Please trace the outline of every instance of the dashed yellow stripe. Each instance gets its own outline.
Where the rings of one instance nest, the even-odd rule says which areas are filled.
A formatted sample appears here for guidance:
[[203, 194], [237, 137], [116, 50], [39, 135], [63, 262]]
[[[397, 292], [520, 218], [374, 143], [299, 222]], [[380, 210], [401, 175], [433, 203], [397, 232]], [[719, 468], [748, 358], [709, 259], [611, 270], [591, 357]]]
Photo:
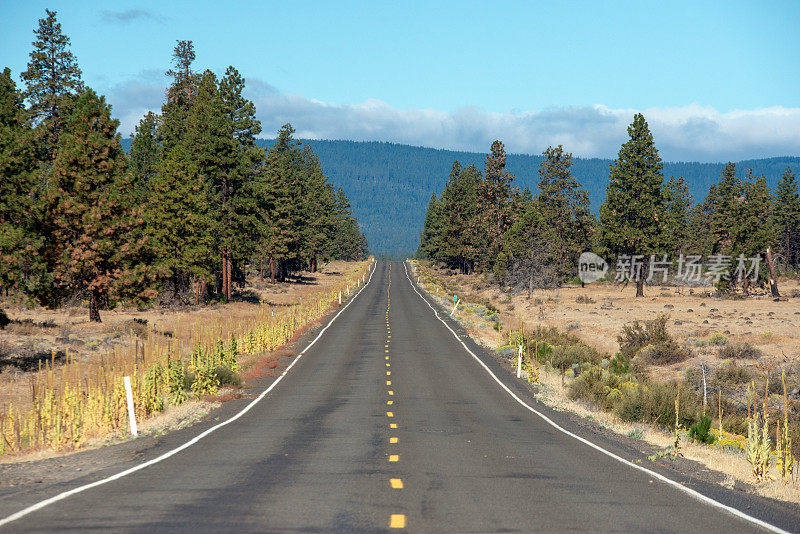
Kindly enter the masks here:
[[401, 514], [392, 514], [390, 518], [389, 528], [399, 528], [397, 529], [405, 528], [406, 524], [406, 520], [405, 515]]
[[390, 481], [391, 487], [394, 489], [403, 489], [403, 484], [402, 479], [396, 478], [391, 478]]

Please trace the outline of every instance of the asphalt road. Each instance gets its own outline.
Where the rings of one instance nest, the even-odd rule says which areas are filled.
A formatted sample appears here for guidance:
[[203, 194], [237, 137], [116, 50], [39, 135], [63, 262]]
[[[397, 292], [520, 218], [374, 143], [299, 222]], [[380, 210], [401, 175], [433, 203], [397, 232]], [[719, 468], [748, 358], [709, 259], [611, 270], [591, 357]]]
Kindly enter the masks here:
[[[462, 346], [414, 289], [402, 263], [380, 263], [368, 285], [270, 393], [242, 417], [169, 458], [130, 475], [65, 498], [0, 528], [11, 531], [98, 530], [104, 531], [259, 532], [373, 532], [402, 527], [416, 532], [613, 531], [733, 533], [761, 530], [753, 524], [696, 499], [561, 432], [515, 401]], [[697, 490], [789, 530], [798, 530], [798, 516], [768, 502], [684, 479]], [[473, 351], [527, 402], [536, 402], [490, 358], [468, 342]], [[634, 459], [633, 453], [612, 443], [596, 442], [618, 455]], [[558, 424], [570, 424], [549, 412]]]

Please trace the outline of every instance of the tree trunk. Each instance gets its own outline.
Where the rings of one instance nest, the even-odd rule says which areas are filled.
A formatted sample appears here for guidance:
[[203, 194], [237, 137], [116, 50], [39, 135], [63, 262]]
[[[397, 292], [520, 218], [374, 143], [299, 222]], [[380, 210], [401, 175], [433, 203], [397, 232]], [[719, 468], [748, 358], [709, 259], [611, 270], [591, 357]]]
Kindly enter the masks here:
[[227, 293], [226, 298], [229, 302], [231, 300], [232, 290], [232, 261], [229, 254], [230, 253], [226, 254], [227, 260], [227, 267], [226, 271], [227, 275], [227, 282], [226, 286], [227, 288]]
[[98, 296], [96, 290], [91, 290], [90, 293], [89, 314], [89, 318], [90, 322], [101, 322], [100, 314], [99, 313], [97, 300]]
[[259, 267], [260, 279], [263, 280], [264, 280], [264, 265], [263, 257], [261, 257], [260, 260], [260, 269]]
[[636, 297], [644, 297], [644, 291], [643, 293], [644, 283], [644, 277], [640, 275], [637, 279], [636, 282]]
[[270, 279], [273, 284], [275, 281], [275, 277], [274, 260], [272, 256], [270, 256], [269, 261], [270, 275]]
[[317, 271], [317, 255], [315, 254], [312, 255], [311, 266], [311, 271], [312, 273], [316, 273]]
[[773, 297], [781, 297], [778, 289], [777, 280], [771, 249], [768, 247], [766, 251], [766, 259], [770, 277], [769, 281], [770, 285], [771, 293]]
[[227, 265], [228, 266], [226, 249], [227, 248], [223, 247], [222, 252], [222, 256], [221, 291], [223, 299], [227, 301]]
[[750, 280], [748, 276], [745, 276], [742, 280], [742, 287], [744, 295], [749, 295]]

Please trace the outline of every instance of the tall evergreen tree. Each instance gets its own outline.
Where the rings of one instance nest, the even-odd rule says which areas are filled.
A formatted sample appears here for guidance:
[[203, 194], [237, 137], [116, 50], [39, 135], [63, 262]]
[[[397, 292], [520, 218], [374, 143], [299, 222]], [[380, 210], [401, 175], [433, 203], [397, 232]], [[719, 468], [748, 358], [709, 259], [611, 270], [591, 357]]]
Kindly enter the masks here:
[[[663, 189], [663, 164], [654, 143], [652, 135], [643, 115], [637, 113], [628, 129], [629, 140], [622, 145], [617, 158], [610, 166], [610, 181], [606, 190], [606, 199], [600, 210], [600, 218], [602, 225], [602, 241], [615, 256], [626, 256], [630, 259], [641, 254], [645, 259], [651, 254], [663, 252], [663, 228], [665, 197]], [[642, 296], [646, 273], [644, 268], [632, 273], [636, 278], [636, 297]]]
[[713, 254], [732, 254], [734, 247], [733, 227], [738, 218], [741, 207], [741, 200], [743, 192], [743, 186], [736, 174], [735, 164], [729, 161], [723, 169], [719, 180], [709, 192], [707, 199], [710, 212], [709, 229]]
[[488, 257], [484, 259], [487, 266], [493, 266], [501, 249], [502, 236], [513, 223], [515, 211], [514, 198], [519, 190], [512, 185], [514, 176], [506, 171], [506, 154], [503, 143], [499, 141], [494, 141], [491, 146], [490, 154], [486, 156], [484, 175], [481, 185], [481, 212], [484, 218], [484, 228], [488, 241]]
[[544, 152], [545, 160], [540, 164], [539, 194], [536, 203], [536, 209], [540, 212], [546, 235], [546, 240], [558, 266], [558, 274], [563, 280], [570, 273], [574, 273], [577, 266], [577, 259], [581, 253], [591, 248], [593, 227], [588, 193], [574, 177], [571, 172], [572, 154], [565, 152], [560, 144], [557, 148], [550, 147]]
[[[738, 208], [736, 218], [729, 221], [732, 228], [732, 247], [731, 252], [734, 257], [743, 256], [747, 258], [759, 257], [764, 258], [768, 247], [773, 247], [776, 241], [775, 228], [773, 222], [773, 199], [767, 184], [766, 179], [763, 175], [753, 180], [750, 172], [742, 188], [742, 196], [738, 201]], [[750, 283], [750, 277], [742, 276], [743, 289], [747, 294]], [[767, 277], [765, 269], [760, 278], [763, 282]], [[738, 279], [730, 276], [731, 282], [738, 283]], [[736, 270], [733, 265], [731, 270]]]
[[159, 116], [152, 112], [148, 112], [140, 121], [133, 136], [130, 152], [130, 157], [134, 194], [141, 201], [145, 201], [141, 193], [147, 189], [150, 181], [154, 179], [161, 161], [163, 151], [158, 139]]
[[434, 261], [438, 261], [441, 257], [440, 251], [443, 244], [443, 229], [444, 225], [442, 204], [434, 192], [430, 198], [423, 226], [420, 237], [420, 241], [417, 253], [417, 257]]
[[166, 99], [162, 107], [161, 122], [159, 129], [159, 140], [166, 153], [168, 151], [182, 140], [187, 128], [186, 123], [191, 106], [198, 88], [199, 76], [191, 67], [195, 59], [195, 54], [192, 41], [177, 41], [173, 55], [173, 67], [165, 73], [174, 79], [167, 91]]
[[473, 165], [463, 168], [456, 160], [452, 167], [449, 179], [441, 197], [443, 222], [440, 251], [440, 260], [458, 269], [463, 273], [468, 274], [474, 271], [481, 254], [485, 247], [485, 241], [481, 229], [481, 221], [479, 209], [479, 199], [480, 173]]
[[30, 104], [30, 112], [36, 124], [41, 127], [41, 157], [49, 164], [54, 156], [57, 142], [63, 127], [64, 117], [64, 97], [78, 94], [82, 89], [81, 72], [75, 57], [69, 49], [70, 39], [62, 33], [61, 26], [57, 20], [55, 11], [46, 10], [46, 17], [39, 20], [39, 27], [35, 31], [34, 50], [31, 52], [27, 70], [20, 75], [26, 86], [25, 97]]
[[130, 298], [146, 300], [154, 296], [150, 284], [152, 280], [145, 264], [138, 261], [144, 242], [136, 238], [143, 221], [126, 196], [131, 183], [127, 174], [127, 161], [116, 132], [119, 122], [110, 116], [110, 108], [103, 99], [88, 88], [77, 99], [72, 113], [66, 118], [64, 131], [59, 138], [47, 193], [48, 217], [52, 224], [54, 238], [47, 255], [51, 262], [56, 288], [64, 295], [79, 291], [87, 292], [90, 300], [89, 317], [91, 321], [100, 321], [99, 308], [108, 299], [113, 301]]
[[670, 177], [666, 184], [665, 225], [665, 238], [667, 247], [672, 251], [679, 254], [685, 253], [689, 245], [690, 239], [696, 239], [689, 231], [689, 218], [693, 203], [693, 198], [682, 175], [677, 178]]
[[29, 295], [37, 295], [46, 292], [49, 282], [41, 253], [44, 242], [36, 223], [41, 218], [40, 205], [36, 200], [34, 173], [36, 166], [32, 127], [23, 103], [23, 96], [17, 89], [7, 67], [0, 75], [0, 178], [0, 258], [0, 288], [8, 289], [14, 287]]
[[148, 184], [148, 196], [151, 208], [147, 214], [147, 229], [157, 252], [159, 272], [168, 280], [174, 293], [181, 293], [195, 283], [197, 287], [212, 282], [215, 254], [213, 234], [214, 222], [211, 212], [212, 203], [205, 182], [201, 177], [197, 166], [190, 154], [183, 146], [177, 145], [160, 162], [156, 175]]
[[796, 270], [800, 267], [800, 196], [797, 181], [791, 169], [787, 166], [775, 190], [775, 204], [774, 219], [779, 247], [779, 251], [783, 255], [785, 264], [789, 267]]

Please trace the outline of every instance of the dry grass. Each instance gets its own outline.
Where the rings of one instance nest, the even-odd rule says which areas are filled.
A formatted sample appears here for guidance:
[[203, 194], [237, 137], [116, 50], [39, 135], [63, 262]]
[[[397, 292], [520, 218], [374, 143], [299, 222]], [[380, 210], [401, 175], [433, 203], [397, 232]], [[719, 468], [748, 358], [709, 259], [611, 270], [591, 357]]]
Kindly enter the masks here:
[[[12, 352], [20, 337], [44, 336], [43, 329], [58, 329], [56, 336], [74, 345], [65, 349], [63, 358], [57, 359], [51, 344], [51, 359], [37, 359], [35, 371], [24, 372], [5, 354], [6, 367], [14, 370], [0, 374], [0, 457], [41, 449], [71, 450], [127, 428], [122, 376], [131, 375], [137, 420], [144, 420], [193, 395], [186, 390], [176, 399], [174, 388], [185, 379], [174, 380], [168, 362], [178, 365], [181, 376], [191, 377], [194, 396], [216, 392], [218, 386], [211, 381], [204, 387], [195, 387], [205, 375], [212, 378], [225, 350], [226, 365], [235, 372], [241, 366], [247, 376], [266, 376], [269, 371], [250, 368], [258, 366], [259, 356], [295, 339], [338, 301], [338, 292], [355, 285], [365, 271], [366, 263], [349, 264], [340, 262], [308, 284], [282, 284], [262, 289], [257, 303], [237, 302], [200, 309], [171, 312], [165, 310], [105, 312], [102, 325], [84, 322], [69, 310], [53, 311], [8, 310], [18, 325], [34, 327], [2, 332], [3, 349]], [[48, 345], [40, 340], [40, 349]]]

